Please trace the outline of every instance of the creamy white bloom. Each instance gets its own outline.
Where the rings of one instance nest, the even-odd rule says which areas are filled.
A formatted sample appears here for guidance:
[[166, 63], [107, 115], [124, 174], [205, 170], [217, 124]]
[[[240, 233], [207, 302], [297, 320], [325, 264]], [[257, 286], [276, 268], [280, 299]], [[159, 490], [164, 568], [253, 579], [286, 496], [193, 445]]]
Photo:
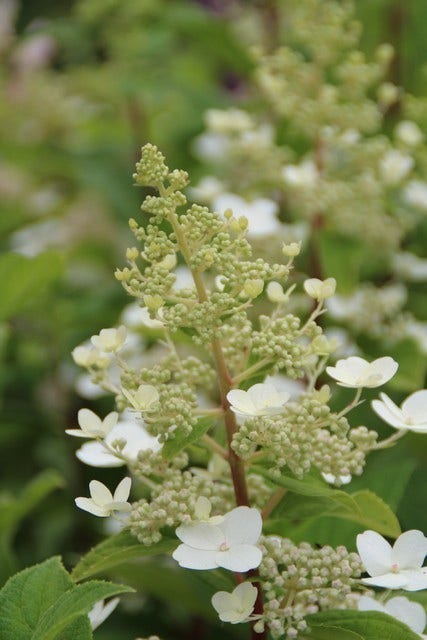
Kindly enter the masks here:
[[288, 165], [283, 168], [282, 174], [285, 181], [288, 185], [298, 188], [311, 188], [315, 186], [319, 178], [319, 174], [316, 166], [314, 162], [308, 159], [299, 165]]
[[117, 606], [120, 600], [119, 598], [114, 598], [106, 603], [102, 600], [96, 603], [89, 612], [88, 615], [92, 630], [94, 630], [100, 626], [111, 614]]
[[417, 343], [420, 349], [423, 353], [427, 354], [427, 322], [418, 322], [413, 319], [408, 319], [405, 323], [403, 329], [405, 335], [414, 339]]
[[306, 385], [300, 381], [291, 379], [280, 373], [270, 376], [270, 375], [266, 377], [264, 383], [273, 385], [277, 390], [278, 392], [285, 393], [289, 394], [290, 399], [297, 399], [300, 395], [306, 391]]
[[284, 256], [289, 257], [295, 257], [299, 255], [301, 251], [301, 247], [302, 243], [301, 241], [299, 242], [284, 243], [282, 246], [282, 252]]
[[404, 197], [407, 203], [424, 211], [427, 210], [427, 183], [419, 180], [412, 180], [406, 185], [404, 192]]
[[174, 274], [176, 279], [174, 285], [175, 289], [186, 289], [190, 288], [190, 289], [194, 287], [194, 280], [191, 272], [189, 268], [183, 265], [181, 265], [175, 270]]
[[363, 595], [358, 601], [358, 611], [378, 611], [390, 615], [406, 625], [413, 631], [420, 634], [425, 628], [427, 621], [427, 615], [423, 606], [419, 603], [413, 602], [403, 596], [399, 596], [391, 598], [384, 605], [373, 598]]
[[215, 198], [225, 191], [223, 183], [214, 176], [205, 176], [200, 180], [198, 184], [188, 189], [189, 194], [192, 199], [197, 202], [210, 203]]
[[427, 433], [427, 388], [413, 393], [405, 399], [399, 408], [384, 392], [380, 394], [381, 401], [377, 399], [372, 401], [372, 407], [379, 417], [391, 426], [397, 429], [406, 430], [418, 433]]
[[136, 303], [131, 303], [125, 307], [121, 315], [121, 320], [128, 328], [135, 329], [146, 327], [152, 329], [160, 329], [164, 327], [163, 321], [157, 319], [153, 319], [150, 317], [147, 307], [142, 307]]
[[112, 429], [104, 440], [105, 444], [114, 449], [114, 443], [118, 441], [125, 443], [123, 448], [120, 449], [120, 456], [116, 456], [106, 448], [102, 442], [94, 441], [86, 443], [76, 451], [76, 457], [82, 462], [90, 466], [102, 468], [123, 466], [128, 461], [132, 462], [136, 461], [139, 451], [150, 450], [154, 451], [159, 451], [162, 445], [157, 438], [150, 435], [141, 423], [137, 423], [133, 420], [130, 412], [124, 412], [120, 420]]
[[380, 174], [385, 183], [389, 185], [395, 185], [402, 181], [408, 174], [411, 170], [414, 164], [414, 161], [412, 157], [397, 150], [389, 150], [383, 157], [380, 162]]
[[78, 423], [81, 429], [70, 429], [66, 430], [66, 433], [73, 436], [85, 438], [105, 438], [112, 429], [117, 424], [118, 418], [118, 412], [110, 412], [102, 421], [92, 410], [84, 408], [86, 409], [80, 409], [78, 413]]
[[248, 219], [248, 234], [253, 237], [260, 237], [277, 233], [281, 231], [281, 224], [277, 217], [278, 207], [277, 203], [272, 200], [264, 198], [258, 198], [251, 201], [248, 201], [235, 194], [229, 193], [223, 193], [213, 201], [213, 209], [222, 215], [226, 210], [231, 209], [236, 218], [243, 216]]
[[339, 385], [351, 388], [360, 388], [364, 387], [371, 388], [381, 386], [390, 380], [396, 372], [399, 364], [389, 356], [382, 357], [375, 360], [370, 363], [362, 358], [357, 356], [350, 356], [350, 357], [338, 360], [334, 367], [329, 366], [325, 369], [329, 375], [336, 380]]
[[219, 133], [228, 133], [245, 131], [252, 128], [253, 122], [250, 115], [245, 111], [232, 107], [224, 110], [216, 109], [208, 109], [205, 114], [204, 119], [208, 128]]
[[419, 257], [412, 253], [408, 252], [404, 252], [393, 255], [393, 268], [396, 273], [403, 278], [410, 281], [420, 281], [427, 280], [427, 260]]
[[244, 622], [252, 614], [257, 596], [257, 590], [250, 582], [243, 582], [236, 587], [231, 593], [223, 591], [215, 593], [211, 601], [214, 608], [217, 612], [221, 621], [233, 624]]
[[427, 567], [421, 567], [427, 552], [427, 539], [421, 531], [411, 530], [400, 535], [395, 542], [393, 548], [379, 533], [369, 530], [357, 536], [357, 549], [362, 562], [366, 570], [371, 577], [362, 579], [364, 584], [392, 589], [403, 589], [409, 591], [415, 591], [427, 588]]
[[317, 278], [311, 278], [304, 281], [304, 289], [308, 295], [312, 298], [316, 300], [321, 300], [332, 297], [335, 293], [336, 289], [336, 282], [335, 278], [328, 278], [324, 280], [321, 280]]
[[115, 512], [127, 512], [131, 510], [131, 506], [127, 501], [129, 497], [131, 485], [131, 477], [125, 477], [118, 485], [113, 495], [105, 485], [97, 480], [93, 480], [89, 483], [89, 487], [91, 498], [79, 497], [75, 499], [76, 506], [98, 517], [107, 517], [111, 515]]
[[212, 569], [220, 567], [236, 572], [245, 572], [260, 565], [262, 557], [262, 551], [256, 546], [262, 531], [262, 518], [258, 509], [241, 506], [234, 509], [225, 515], [223, 521], [216, 525], [208, 523], [201, 523], [182, 525], [175, 531], [182, 543], [173, 553], [173, 557], [182, 567], [200, 570]]
[[159, 394], [157, 390], [154, 386], [146, 384], [141, 384], [136, 391], [132, 391], [122, 388], [122, 392], [135, 410], [148, 412], [152, 411], [159, 399]]
[[211, 511], [212, 507], [211, 503], [209, 499], [203, 496], [199, 496], [196, 502], [194, 512], [195, 510], [195, 520], [199, 522], [207, 522], [213, 524], [218, 524], [224, 520], [224, 516], [219, 515], [217, 516], [210, 516]]
[[110, 357], [102, 353], [97, 349], [83, 345], [79, 345], [72, 352], [72, 356], [75, 363], [79, 366], [87, 368], [94, 367], [101, 369], [107, 368], [110, 363]]
[[104, 352], [115, 352], [122, 348], [126, 340], [127, 332], [126, 327], [123, 325], [117, 328], [112, 328], [102, 329], [99, 334], [91, 337], [91, 341], [94, 347]]
[[258, 383], [252, 386], [246, 391], [239, 389], [234, 389], [228, 392], [227, 397], [232, 411], [239, 415], [253, 416], [272, 415], [283, 412], [283, 406], [289, 399], [289, 393], [277, 390], [272, 383], [263, 383]]
[[284, 292], [282, 285], [276, 281], [272, 281], [268, 283], [266, 291], [268, 299], [272, 302], [277, 303], [284, 303], [288, 301], [290, 295], [294, 288], [294, 286], [292, 286]]
[[208, 131], [203, 133], [195, 138], [192, 143], [192, 148], [195, 154], [200, 158], [207, 161], [221, 161], [228, 153], [230, 149], [230, 141], [227, 135], [226, 135], [212, 131]]
[[395, 134], [398, 140], [404, 144], [411, 146], [416, 146], [421, 143], [423, 139], [423, 135], [420, 129], [416, 123], [412, 121], [404, 120], [399, 122], [395, 129]]
[[352, 478], [351, 474], [339, 475], [337, 476], [331, 473], [324, 473], [322, 472], [321, 474], [324, 480], [329, 484], [335, 485], [339, 486], [348, 484], [351, 482]]

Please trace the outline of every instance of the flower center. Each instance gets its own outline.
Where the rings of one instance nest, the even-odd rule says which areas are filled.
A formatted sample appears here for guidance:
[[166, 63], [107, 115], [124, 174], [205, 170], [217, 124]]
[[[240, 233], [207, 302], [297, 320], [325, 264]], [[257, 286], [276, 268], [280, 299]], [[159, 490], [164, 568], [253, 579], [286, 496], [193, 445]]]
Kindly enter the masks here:
[[391, 568], [391, 572], [394, 573], [398, 573], [399, 571], [399, 567], [397, 563], [393, 564], [392, 564]]
[[223, 552], [229, 550], [229, 548], [226, 542], [225, 542], [221, 543], [221, 544], [219, 548], [219, 550]]

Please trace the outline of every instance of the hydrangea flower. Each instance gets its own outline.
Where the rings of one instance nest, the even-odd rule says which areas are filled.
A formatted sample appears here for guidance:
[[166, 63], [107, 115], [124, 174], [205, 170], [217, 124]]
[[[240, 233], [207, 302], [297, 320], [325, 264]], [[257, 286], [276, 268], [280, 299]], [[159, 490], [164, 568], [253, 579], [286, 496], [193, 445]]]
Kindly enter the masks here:
[[120, 599], [118, 598], [113, 598], [107, 603], [103, 600], [96, 603], [89, 612], [88, 615], [92, 630], [94, 630], [100, 626], [111, 614], [114, 611], [118, 604]]
[[228, 392], [227, 397], [232, 411], [238, 415], [249, 416], [254, 416], [273, 415], [283, 412], [283, 405], [289, 400], [290, 394], [283, 391], [279, 391], [270, 383], [258, 383], [250, 387], [247, 391], [239, 389], [234, 389]]
[[316, 300], [322, 300], [329, 297], [333, 296], [336, 290], [336, 282], [335, 278], [328, 278], [324, 280], [321, 280], [317, 278], [311, 278], [304, 281], [304, 289], [308, 295], [312, 298]]
[[211, 511], [212, 507], [211, 503], [209, 499], [203, 496], [199, 496], [196, 501], [194, 510], [195, 514], [195, 520], [201, 522], [207, 522], [213, 524], [218, 524], [224, 520], [224, 516], [219, 515], [217, 516], [210, 516]]
[[144, 426], [124, 417], [121, 421], [116, 424], [108, 434], [103, 442], [111, 448], [116, 440], [125, 441], [125, 444], [121, 451], [123, 457], [117, 457], [106, 448], [102, 442], [93, 441], [86, 443], [76, 451], [77, 458], [82, 462], [90, 466], [102, 468], [123, 466], [126, 462], [123, 458], [132, 462], [136, 461], [139, 451], [146, 450], [158, 451], [162, 446], [158, 439], [148, 434]]
[[359, 611], [378, 611], [390, 615], [406, 625], [414, 632], [420, 634], [424, 631], [427, 621], [427, 615], [424, 608], [420, 603], [412, 602], [407, 598], [403, 596], [399, 596], [392, 598], [383, 604], [373, 598], [366, 596], [361, 596], [358, 602], [358, 607]]
[[395, 185], [402, 181], [408, 174], [411, 170], [414, 164], [414, 160], [412, 157], [397, 150], [389, 150], [383, 157], [380, 162], [380, 170], [381, 176], [385, 183], [389, 185]]
[[125, 477], [118, 485], [113, 495], [107, 487], [101, 482], [94, 480], [89, 483], [89, 487], [91, 498], [79, 497], [75, 499], [77, 507], [94, 515], [100, 517], [108, 517], [117, 511], [122, 512], [130, 512], [131, 506], [127, 501], [129, 497], [131, 485], [131, 478]]
[[157, 390], [154, 386], [147, 384], [141, 384], [136, 391], [130, 391], [122, 387], [123, 394], [131, 404], [133, 408], [139, 411], [152, 411], [154, 406], [159, 401], [159, 394]]
[[214, 608], [217, 612], [221, 621], [233, 624], [241, 623], [246, 621], [253, 611], [257, 595], [257, 590], [250, 582], [244, 582], [240, 584], [230, 593], [223, 591], [215, 593], [211, 601]]
[[259, 198], [252, 201], [247, 201], [235, 194], [229, 193], [222, 194], [213, 201], [213, 209], [222, 214], [228, 209], [232, 210], [235, 217], [245, 216], [248, 221], [248, 234], [254, 237], [260, 237], [268, 235], [277, 234], [281, 229], [281, 224], [277, 217], [278, 207], [277, 203], [272, 200], [264, 198]]
[[262, 551], [256, 546], [262, 531], [262, 518], [258, 509], [241, 506], [234, 509], [225, 515], [223, 521], [216, 525], [208, 523], [199, 523], [178, 526], [176, 533], [182, 544], [173, 552], [173, 557], [182, 567], [199, 570], [205, 570], [220, 567], [236, 572], [245, 572], [260, 565], [262, 557]]
[[117, 328], [110, 328], [102, 329], [99, 334], [91, 337], [91, 341], [94, 347], [103, 352], [115, 352], [122, 348], [126, 340], [127, 334], [126, 327], [123, 325]]
[[391, 426], [397, 429], [401, 429], [411, 431], [417, 433], [427, 433], [427, 388], [413, 393], [403, 401], [400, 408], [384, 393], [380, 394], [381, 401], [377, 399], [372, 401], [372, 407], [379, 417]]
[[79, 410], [78, 415], [78, 423], [81, 429], [70, 429], [66, 430], [66, 433], [73, 436], [84, 438], [105, 438], [117, 423], [118, 419], [118, 412], [110, 412], [102, 421], [92, 410], [84, 408]]
[[315, 163], [311, 160], [307, 160], [298, 165], [294, 165], [290, 164], [285, 166], [282, 173], [285, 183], [296, 188], [313, 188], [316, 184], [319, 177], [319, 173]]
[[92, 367], [96, 367], [100, 369], [105, 369], [110, 363], [110, 359], [107, 355], [103, 354], [97, 349], [83, 345], [75, 347], [72, 352], [72, 356], [75, 363], [79, 366], [87, 368]]
[[382, 357], [375, 360], [370, 363], [362, 358], [357, 356], [351, 356], [347, 358], [338, 360], [334, 367], [330, 366], [326, 368], [327, 373], [341, 386], [352, 388], [360, 388], [365, 387], [372, 388], [380, 386], [386, 383], [393, 377], [397, 370], [398, 364], [394, 359], [388, 356]]
[[427, 552], [427, 539], [421, 531], [411, 530], [400, 535], [392, 547], [381, 535], [373, 531], [369, 530], [357, 536], [357, 549], [364, 567], [371, 577], [361, 579], [364, 584], [392, 589], [403, 589], [409, 591], [415, 591], [427, 588], [427, 567], [421, 567]]

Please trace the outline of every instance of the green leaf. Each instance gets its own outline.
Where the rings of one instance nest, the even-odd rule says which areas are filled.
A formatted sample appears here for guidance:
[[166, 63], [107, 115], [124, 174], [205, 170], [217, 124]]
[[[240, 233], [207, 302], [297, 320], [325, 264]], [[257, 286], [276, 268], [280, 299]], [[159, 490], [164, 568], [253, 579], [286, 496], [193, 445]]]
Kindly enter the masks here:
[[14, 253], [7, 253], [0, 257], [0, 320], [6, 319], [16, 314], [26, 307], [28, 303], [39, 297], [43, 291], [62, 275], [63, 262], [59, 252], [49, 251], [30, 259], [22, 255]]
[[146, 546], [141, 543], [127, 531], [123, 531], [101, 543], [92, 549], [81, 559], [72, 572], [71, 577], [77, 582], [106, 571], [129, 560], [158, 554], [169, 553], [176, 548], [178, 543], [176, 539], [164, 539], [158, 543], [150, 546]]
[[269, 480], [274, 484], [297, 494], [314, 498], [322, 498], [336, 505], [338, 503], [343, 509], [354, 510], [357, 512], [359, 508], [357, 504], [350, 495], [340, 490], [329, 487], [328, 485], [319, 478], [308, 475], [301, 479], [296, 478], [282, 474], [281, 476], [277, 477], [266, 469], [260, 466], [255, 466], [250, 469], [255, 473], [261, 475]]
[[90, 622], [88, 617], [85, 615], [76, 618], [71, 624], [66, 627], [64, 631], [57, 636], [57, 640], [92, 640], [93, 636]]
[[9, 579], [6, 584], [0, 592], [0, 638], [18, 640], [30, 640], [32, 632], [38, 621], [48, 608], [63, 594], [69, 589], [73, 587], [73, 582], [57, 556], [42, 563], [24, 570]]
[[341, 518], [355, 522], [367, 528], [372, 529], [386, 536], [396, 538], [401, 534], [401, 530], [399, 522], [396, 516], [387, 504], [378, 496], [369, 490], [362, 490], [350, 495], [358, 507], [358, 511], [352, 512], [345, 510], [338, 509], [324, 514], [326, 515], [337, 516]]
[[178, 435], [165, 443], [162, 449], [162, 455], [166, 460], [170, 460], [183, 449], [199, 440], [212, 426], [212, 420], [208, 418], [204, 418], [199, 420], [189, 435], [184, 436], [182, 435]]
[[327, 626], [316, 626], [310, 628], [309, 638], [313, 640], [364, 640], [362, 636], [356, 632], [344, 629], [339, 627]]
[[91, 581], [80, 585], [74, 586], [57, 599], [55, 603], [48, 609], [40, 619], [31, 637], [31, 640], [53, 640], [72, 623], [81, 616], [87, 614], [96, 602], [112, 596], [133, 591], [130, 587], [99, 581]]
[[419, 347], [413, 339], [406, 338], [388, 349], [387, 353], [399, 363], [399, 367], [395, 375], [389, 383], [391, 388], [406, 392], [411, 392], [423, 388], [427, 365], [425, 355], [421, 352]]
[[347, 236], [345, 236], [329, 230], [319, 233], [318, 238], [321, 262], [324, 277], [335, 277], [337, 280], [337, 286], [340, 293], [349, 293], [355, 288], [358, 283], [360, 270], [364, 256], [363, 244]]
[[408, 626], [392, 617], [382, 613], [376, 612], [361, 612], [349, 610], [333, 610], [312, 615], [307, 617], [307, 622], [311, 628], [318, 627], [336, 627], [359, 634], [365, 640], [419, 640], [419, 635], [410, 630]]

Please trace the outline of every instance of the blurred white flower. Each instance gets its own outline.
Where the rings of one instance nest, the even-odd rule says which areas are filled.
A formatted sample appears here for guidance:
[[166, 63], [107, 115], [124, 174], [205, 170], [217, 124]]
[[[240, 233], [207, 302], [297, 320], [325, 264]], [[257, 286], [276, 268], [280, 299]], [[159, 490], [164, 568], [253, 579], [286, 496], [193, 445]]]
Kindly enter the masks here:
[[213, 209], [222, 215], [226, 210], [231, 209], [236, 218], [243, 216], [247, 218], [248, 222], [248, 235], [255, 237], [260, 237], [274, 234], [281, 231], [281, 224], [277, 217], [278, 207], [277, 203], [272, 200], [264, 198], [255, 199], [251, 201], [247, 201], [238, 195], [230, 193], [223, 193], [213, 201]]
[[75, 499], [77, 507], [94, 515], [100, 517], [107, 517], [111, 515], [115, 512], [127, 512], [131, 510], [131, 506], [127, 501], [129, 497], [131, 485], [131, 478], [125, 477], [118, 485], [113, 495], [105, 485], [97, 480], [93, 480], [89, 483], [89, 487], [91, 498], [79, 497]]
[[378, 611], [389, 615], [407, 625], [410, 629], [416, 633], [421, 634], [425, 628], [427, 621], [427, 615], [423, 606], [419, 603], [413, 602], [403, 596], [398, 596], [390, 599], [384, 604], [368, 596], [362, 595], [358, 601], [358, 611]]
[[221, 621], [233, 624], [245, 622], [253, 611], [257, 596], [257, 589], [249, 582], [243, 582], [236, 587], [231, 593], [223, 591], [215, 593], [211, 601], [214, 608], [217, 612]]
[[126, 340], [127, 335], [127, 331], [125, 326], [122, 325], [116, 329], [117, 328], [108, 328], [102, 329], [98, 335], [94, 335], [91, 337], [91, 341], [95, 348], [96, 348], [103, 352], [115, 352], [122, 348]]
[[78, 415], [78, 423], [81, 429], [70, 429], [66, 430], [66, 433], [73, 436], [85, 438], [105, 438], [117, 423], [118, 419], [118, 412], [110, 412], [102, 421], [92, 410], [84, 408], [79, 410]]
[[268, 299], [272, 302], [277, 303], [281, 303], [286, 302], [289, 298], [289, 294], [285, 293], [281, 284], [275, 281], [272, 281], [267, 284], [266, 292]]
[[174, 274], [176, 279], [174, 285], [175, 289], [190, 289], [194, 288], [194, 280], [190, 270], [187, 266], [181, 265], [175, 269]]
[[224, 110], [216, 109], [208, 109], [205, 113], [204, 119], [207, 126], [210, 130], [220, 133], [229, 133], [245, 131], [252, 128], [253, 122], [251, 116], [245, 111], [235, 108], [229, 108]]
[[79, 345], [72, 352], [72, 356], [75, 363], [79, 366], [86, 367], [84, 368], [95, 367], [101, 369], [107, 368], [111, 361], [109, 356], [101, 353], [98, 349], [86, 346], [87, 345]]
[[393, 269], [398, 275], [406, 280], [413, 281], [420, 281], [427, 280], [427, 259], [421, 258], [410, 252], [401, 252], [403, 253], [398, 253], [393, 256]]
[[246, 416], [252, 416], [275, 415], [283, 412], [283, 406], [289, 399], [290, 395], [286, 392], [280, 392], [270, 383], [258, 383], [252, 386], [246, 391], [239, 389], [234, 389], [228, 392], [227, 397], [230, 404], [230, 408], [235, 414]]
[[397, 429], [407, 430], [416, 433], [427, 433], [427, 388], [413, 393], [404, 400], [400, 408], [384, 393], [380, 394], [381, 401], [377, 399], [372, 401], [372, 407], [379, 417], [380, 417], [391, 426]]
[[315, 186], [319, 177], [318, 171], [314, 162], [308, 159], [299, 165], [288, 165], [283, 168], [283, 178], [288, 185], [298, 188], [311, 188]]
[[230, 147], [230, 140], [226, 135], [215, 132], [205, 132], [195, 138], [192, 144], [192, 148], [196, 156], [205, 161], [221, 161], [228, 154]]
[[117, 467], [125, 465], [127, 459], [131, 462], [136, 461], [139, 451], [149, 450], [156, 451], [160, 450], [162, 446], [158, 439], [148, 434], [143, 425], [135, 422], [132, 418], [130, 412], [124, 412], [119, 422], [113, 427], [104, 440], [105, 444], [114, 449], [114, 444], [116, 441], [125, 442], [124, 447], [120, 449], [121, 456], [116, 456], [105, 447], [102, 442], [90, 442], [86, 443], [76, 451], [77, 458], [82, 462], [90, 466], [102, 468], [107, 467]]
[[420, 349], [423, 353], [427, 354], [427, 323], [418, 322], [410, 318], [405, 324], [403, 329], [406, 336], [414, 339], [417, 343]]
[[402, 181], [408, 174], [411, 170], [414, 164], [414, 161], [412, 157], [397, 150], [389, 150], [383, 157], [380, 162], [380, 174], [385, 183], [389, 185], [395, 185]]
[[156, 319], [152, 319], [149, 314], [147, 307], [141, 307], [137, 302], [127, 305], [123, 310], [121, 316], [121, 320], [126, 327], [133, 329], [138, 329], [145, 327], [152, 329], [160, 329], [164, 327], [163, 321]]
[[223, 183], [214, 176], [205, 176], [200, 180], [198, 184], [193, 187], [189, 187], [188, 190], [191, 199], [197, 202], [211, 203], [213, 199], [219, 196], [225, 189]]
[[35, 34], [24, 40], [14, 52], [12, 57], [14, 64], [16, 64], [20, 71], [35, 71], [43, 68], [47, 66], [55, 54], [57, 49], [56, 41], [50, 36], [46, 34]]
[[276, 388], [278, 392], [283, 393], [289, 394], [290, 399], [297, 399], [300, 395], [306, 391], [306, 386], [303, 382], [289, 378], [284, 375], [280, 373], [279, 374], [271, 375], [267, 376], [264, 381], [264, 384], [270, 384]]
[[427, 183], [419, 180], [411, 180], [405, 188], [403, 194], [405, 199], [407, 203], [422, 210], [427, 210]]
[[411, 146], [416, 146], [421, 143], [423, 139], [423, 135], [419, 127], [415, 122], [406, 120], [401, 120], [397, 125], [395, 129], [395, 134], [397, 139], [404, 144]]
[[332, 297], [335, 293], [336, 289], [336, 279], [331, 277], [324, 280], [321, 280], [317, 278], [311, 278], [304, 281], [304, 289], [309, 296], [314, 299], [319, 301], [328, 298]]
[[217, 525], [206, 523], [199, 523], [179, 526], [176, 533], [182, 544], [173, 552], [173, 557], [182, 567], [191, 569], [204, 570], [222, 567], [234, 572], [245, 572], [251, 569], [258, 567], [262, 559], [262, 552], [256, 545], [262, 532], [262, 518], [258, 509], [240, 506], [225, 514], [223, 521]]
[[383, 385], [391, 379], [397, 371], [398, 363], [388, 356], [382, 357], [375, 360], [370, 363], [362, 358], [355, 356], [351, 356], [347, 358], [338, 360], [334, 367], [330, 366], [326, 368], [327, 373], [336, 380], [339, 385], [351, 388], [360, 388], [364, 387], [371, 388], [377, 387]]
[[371, 577], [362, 579], [363, 584], [391, 589], [403, 589], [409, 591], [415, 591], [427, 588], [427, 567], [421, 567], [427, 552], [427, 539], [421, 531], [411, 530], [400, 535], [395, 542], [393, 548], [379, 533], [369, 530], [357, 536], [357, 549], [362, 562], [366, 570]]
[[75, 380], [74, 387], [78, 395], [86, 399], [93, 400], [108, 395], [108, 392], [99, 385], [93, 382], [91, 374], [80, 374]]
[[119, 598], [114, 598], [107, 602], [106, 604], [104, 600], [97, 602], [89, 612], [88, 615], [91, 626], [92, 631], [99, 627], [111, 614], [117, 606], [120, 600]]

